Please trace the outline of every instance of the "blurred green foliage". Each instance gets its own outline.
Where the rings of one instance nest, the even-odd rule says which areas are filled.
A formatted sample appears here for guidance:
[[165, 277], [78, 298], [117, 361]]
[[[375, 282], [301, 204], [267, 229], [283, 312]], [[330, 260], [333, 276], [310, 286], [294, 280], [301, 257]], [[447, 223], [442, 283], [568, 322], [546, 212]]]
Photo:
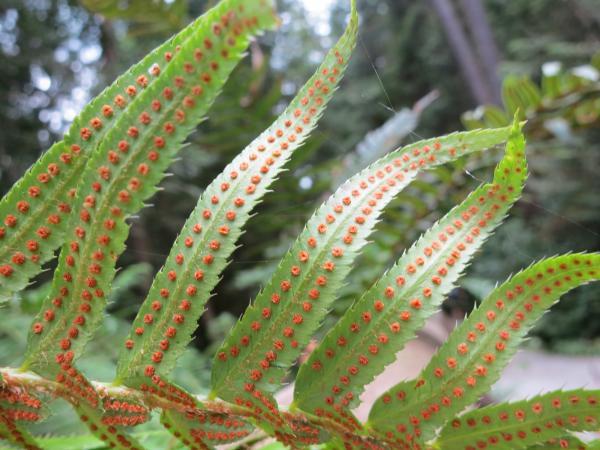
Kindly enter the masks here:
[[97, 22], [82, 8], [74, 6], [74, 2], [60, 1], [3, 0], [0, 5], [0, 117], [4, 125], [0, 134], [0, 191], [4, 194], [9, 188], [53, 141], [62, 134], [66, 121], [71, 120], [89, 97], [87, 91], [95, 86], [98, 81], [101, 31]]
[[187, 0], [174, 0], [170, 1], [164, 0], [81, 0], [81, 2], [89, 11], [99, 14], [108, 19], [126, 20], [131, 23], [130, 33], [137, 35], [145, 35], [155, 33], [159, 33], [174, 32], [182, 28], [186, 25], [188, 6]]

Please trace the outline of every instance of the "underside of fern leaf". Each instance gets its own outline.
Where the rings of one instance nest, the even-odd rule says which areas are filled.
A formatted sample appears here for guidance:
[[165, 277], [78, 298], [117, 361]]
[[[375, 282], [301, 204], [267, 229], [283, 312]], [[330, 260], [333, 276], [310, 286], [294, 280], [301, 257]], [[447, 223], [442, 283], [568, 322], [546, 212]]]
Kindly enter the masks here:
[[345, 422], [351, 431], [359, 423], [352, 418], [349, 408], [356, 404], [364, 386], [393, 361], [395, 355], [423, 324], [425, 319], [437, 310], [476, 251], [503, 219], [511, 205], [519, 198], [527, 172], [524, 151], [524, 138], [516, 122], [508, 142], [505, 156], [496, 169], [492, 183], [483, 185], [426, 232], [381, 279], [376, 282], [345, 314], [301, 368], [296, 379], [295, 394], [295, 405], [311, 414], [334, 418], [339, 422]]
[[[293, 151], [299, 147], [314, 128], [343, 75], [352, 49], [356, 43], [356, 16], [340, 40], [328, 54], [323, 63], [279, 118], [238, 156], [206, 189], [176, 242], [166, 263], [155, 279], [149, 294], [135, 321], [120, 358], [117, 373], [117, 382], [137, 387], [153, 386], [152, 389], [175, 392], [191, 407], [198, 406], [197, 402], [180, 390], [176, 390], [164, 379], [189, 341], [197, 320], [216, 283], [253, 208], [260, 200], [290, 157]], [[196, 431], [181, 414], [169, 412], [163, 416], [174, 430], [189, 437], [194, 430], [196, 436], [208, 433], [196, 424]]]
[[[50, 291], [32, 325], [22, 368], [0, 368], [0, 438], [12, 448], [143, 450], [155, 410], [160, 412], [159, 448], [211, 449], [227, 443], [242, 448], [259, 443], [272, 450], [286, 448], [391, 450], [395, 449], [434, 450], [599, 448], [600, 442], [585, 444], [571, 433], [599, 430], [599, 391], [552, 392], [519, 402], [486, 407], [459, 415], [492, 386], [534, 322], [565, 292], [600, 277], [600, 254], [570, 254], [541, 260], [497, 287], [454, 332], [416, 379], [397, 384], [377, 400], [365, 425], [351, 414], [366, 384], [379, 374], [443, 301], [473, 257], [521, 194], [527, 171], [521, 125], [462, 133], [421, 141], [391, 152], [343, 184], [315, 213], [215, 356], [208, 399], [189, 393], [169, 379], [254, 209], [295, 152], [314, 130], [346, 71], [359, 32], [356, 0], [352, 0], [349, 25], [317, 70], [273, 124], [245, 148], [204, 191], [156, 277], [122, 347], [114, 383], [89, 380], [74, 364], [100, 323], [132, 217], [154, 192], [182, 143], [208, 110], [255, 33], [274, 24], [273, 0], [224, 0], [130, 69], [84, 109], [62, 141], [55, 144], [0, 201], [0, 302], [22, 289], [62, 244]], [[400, 259], [360, 296], [299, 369], [291, 408], [281, 410], [273, 394], [326, 316], [386, 206], [422, 171], [505, 142], [507, 151], [495, 170], [493, 182], [481, 186], [428, 230]], [[93, 436], [35, 439], [27, 430], [28, 423], [41, 421], [47, 414], [46, 403], [58, 398], [68, 401]]]
[[533, 445], [526, 448], [532, 450], [561, 450], [565, 449], [574, 450], [584, 450], [588, 449], [592, 450], [593, 446], [585, 443], [580, 439], [572, 435], [568, 434], [557, 438], [552, 438], [543, 443]]
[[253, 426], [247, 422], [234, 417], [230, 417], [225, 414], [204, 414], [182, 413], [170, 411], [164, 411], [161, 416], [161, 423], [183, 443], [188, 446], [196, 445], [199, 448], [207, 447], [212, 444], [224, 444], [237, 441], [246, 437], [254, 430]]
[[[70, 223], [69, 237], [62, 249], [50, 292], [31, 330], [23, 368], [32, 368], [39, 373], [56, 376], [56, 380], [80, 394], [74, 405], [78, 413], [82, 410], [90, 429], [101, 438], [107, 426], [97, 408], [100, 403], [94, 388], [72, 365], [99, 324], [114, 275], [116, 260], [123, 250], [128, 231], [126, 219], [143, 207], [143, 201], [155, 192], [157, 185], [185, 138], [201, 119], [220, 91], [228, 76], [242, 56], [250, 36], [273, 23], [273, 11], [269, 1], [259, 0], [244, 2], [225, 0], [200, 18], [193, 26], [193, 33], [163, 57], [171, 63], [163, 70], [157, 69], [155, 83], [140, 80], [146, 87], [142, 90], [128, 85], [126, 92], [130, 99], [125, 112], [117, 118], [97, 145], [80, 177]], [[111, 424], [107, 429], [112, 435], [111, 446], [119, 448], [141, 448]], [[100, 129], [106, 126], [99, 118], [93, 128]], [[94, 134], [86, 128], [80, 134], [84, 137]]]
[[201, 17], [178, 34], [153, 51], [117, 79], [114, 83], [88, 104], [74, 121], [63, 140], [53, 145], [10, 190], [0, 202], [0, 298], [22, 289], [30, 279], [40, 271], [42, 264], [52, 257], [54, 250], [64, 243], [65, 232], [69, 228], [71, 212], [81, 174], [90, 156], [119, 119], [130, 113], [133, 100], [154, 84], [164, 83], [164, 77], [160, 76], [171, 63], [173, 56], [184, 43], [197, 34], [205, 19]]
[[273, 15], [270, 5], [261, 0], [242, 2], [230, 0], [221, 3], [207, 13], [197, 22], [192, 36], [177, 47], [175, 53], [163, 55], [171, 62], [158, 76], [158, 80], [139, 92], [135, 87], [130, 92], [131, 99], [126, 112], [120, 116], [99, 143], [83, 173], [74, 203], [75, 209], [70, 225], [70, 233], [62, 250], [50, 293], [31, 330], [24, 366], [44, 370], [56, 362], [77, 357], [101, 320], [105, 302], [115, 271], [116, 260], [123, 250], [128, 230], [126, 219], [141, 208], [145, 199], [152, 195], [183, 140], [200, 120], [219, 92], [228, 75], [240, 59], [251, 35], [259, 29], [270, 25]]
[[5, 440], [17, 446], [31, 450], [41, 448], [37, 444], [34, 439], [21, 425], [27, 423], [38, 422], [44, 418], [47, 412], [43, 405], [42, 400], [32, 393], [30, 393], [23, 389], [9, 386], [0, 380], [0, 440]]
[[2, 408], [0, 408], [0, 440], [4, 440], [13, 444], [19, 448], [23, 448], [27, 450], [41, 450], [41, 449], [30, 434], [24, 429], [18, 425], [15, 421], [10, 418], [10, 414]]
[[414, 178], [419, 170], [449, 161], [467, 153], [484, 149], [505, 141], [510, 133], [510, 128], [481, 131], [472, 134], [458, 133], [443, 138], [419, 142], [391, 153], [345, 183], [313, 216], [296, 242], [285, 256], [268, 285], [264, 288], [236, 326], [216, 357], [213, 369], [213, 395], [240, 404], [261, 408], [263, 417], [278, 424], [276, 407], [270, 393], [280, 385], [282, 377], [304, 347], [326, 313], [354, 260], [372, 230], [383, 207], [405, 186]]
[[101, 410], [84, 402], [81, 402], [74, 405], [74, 408], [80, 420], [90, 428], [94, 433], [98, 437], [110, 448], [136, 450], [143, 450], [143, 448], [135, 438], [130, 435], [124, 433], [120, 428], [108, 423], [104, 420], [104, 416]]
[[434, 431], [476, 400], [491, 387], [516, 351], [520, 342], [538, 318], [565, 293], [574, 288], [600, 278], [600, 254], [570, 254], [542, 260], [514, 276], [494, 290], [470, 316], [456, 329], [416, 380], [401, 383], [390, 390], [377, 400], [369, 415], [369, 427], [399, 445], [405, 445], [412, 440], [427, 440], [433, 437]]
[[[573, 442], [568, 441], [567, 431], [577, 432], [582, 431], [597, 431], [600, 424], [600, 391], [575, 390], [552, 392], [526, 400], [513, 403], [496, 405], [475, 410], [449, 422], [441, 432], [437, 443], [440, 448], [451, 450], [469, 450], [486, 447], [502, 450], [515, 450], [528, 448], [539, 443], [542, 448], [548, 448], [552, 440], [559, 441], [555, 448], [576, 448], [582, 443], [577, 440]], [[566, 442], [559, 442], [562, 438]]]

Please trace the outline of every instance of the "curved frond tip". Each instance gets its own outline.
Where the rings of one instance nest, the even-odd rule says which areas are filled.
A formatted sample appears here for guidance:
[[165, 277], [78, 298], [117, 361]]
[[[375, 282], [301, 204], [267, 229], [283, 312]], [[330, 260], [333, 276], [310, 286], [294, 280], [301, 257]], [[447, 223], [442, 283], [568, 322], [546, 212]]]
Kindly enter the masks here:
[[476, 252], [504, 218], [512, 205], [520, 197], [527, 174], [524, 139], [519, 125], [515, 124], [506, 147], [506, 154], [496, 168], [492, 182], [481, 186], [431, 228], [401, 257], [399, 261], [358, 300], [351, 307], [300, 369], [296, 380], [294, 405], [310, 413], [331, 418], [353, 429], [359, 423], [351, 418], [350, 408], [357, 404], [364, 386], [394, 360], [396, 354], [424, 323], [425, 319], [436, 311]]

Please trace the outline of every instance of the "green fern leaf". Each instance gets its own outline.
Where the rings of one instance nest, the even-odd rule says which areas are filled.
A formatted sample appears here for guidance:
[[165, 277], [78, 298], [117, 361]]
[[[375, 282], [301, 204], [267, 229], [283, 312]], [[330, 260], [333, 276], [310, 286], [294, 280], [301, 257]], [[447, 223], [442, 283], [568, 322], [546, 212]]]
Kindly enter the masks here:
[[359, 251], [363, 247], [383, 208], [396, 194], [414, 178], [420, 169], [438, 165], [470, 152], [490, 147], [506, 140], [511, 128], [452, 134], [444, 138], [422, 141], [391, 153], [346, 182], [312, 217], [296, 242], [280, 264], [267, 286], [263, 289], [238, 323], [216, 356], [212, 377], [213, 395], [230, 401], [275, 409], [270, 393], [278, 387], [285, 372], [302, 350], [326, 313]]
[[399, 384], [380, 397], [374, 405], [369, 416], [369, 426], [384, 436], [389, 432], [401, 442], [414, 438], [419, 433], [424, 440], [431, 438], [434, 430], [475, 401], [497, 380], [502, 370], [516, 351], [520, 342], [537, 319], [566, 292], [578, 286], [600, 278], [600, 254], [572, 254], [545, 259], [522, 271], [494, 290], [470, 316], [456, 329], [416, 380]]
[[[132, 437], [122, 430], [122, 425], [136, 425], [143, 422], [139, 418], [148, 419], [148, 413], [136, 403], [132, 402], [117, 407], [113, 405], [112, 398], [108, 397], [102, 404], [100, 394], [90, 382], [67, 361], [62, 361], [55, 379], [66, 389], [62, 394], [65, 399], [70, 402], [80, 420], [91, 430], [93, 434], [110, 447], [120, 450], [142, 450], [142, 446]], [[121, 411], [131, 405], [137, 409], [129, 414]], [[101, 406], [106, 407], [106, 411]]]
[[74, 409], [82, 423], [84, 423], [91, 430], [94, 435], [104, 442], [107, 447], [122, 450], [143, 450], [143, 446], [133, 437], [124, 433], [119, 427], [104, 422], [102, 413], [99, 409], [84, 402], [73, 404]]
[[[99, 450], [103, 450], [107, 448], [104, 443], [92, 435], [63, 435], [59, 436], [36, 436], [35, 438], [37, 443], [45, 450]], [[6, 447], [2, 446], [0, 441], [0, 450], [13, 450], [14, 447]]]
[[[90, 434], [86, 435], [45, 436], [36, 436], [35, 439], [44, 450], [109, 450], [110, 446], [95, 436]], [[186, 447], [178, 445], [166, 430], [154, 430], [150, 431], [138, 432], [134, 434], [137, 440], [149, 449], [157, 449], [184, 450]], [[0, 445], [0, 450], [12, 450], [13, 447], [7, 448]]]
[[[544, 443], [551, 439], [563, 439], [567, 431], [596, 431], [600, 423], [600, 391], [573, 390], [552, 392], [523, 401], [486, 407], [468, 413], [451, 421], [443, 428], [437, 441], [440, 447], [446, 450], [467, 450], [489, 445], [498, 450], [513, 450], [524, 449], [536, 444], [545, 444], [541, 448], [550, 448]], [[564, 448], [573, 444], [565, 439], [553, 448]]]
[[214, 100], [228, 76], [242, 56], [251, 35], [272, 23], [272, 8], [263, 0], [244, 1], [242, 11], [238, 7], [240, 1], [226, 0], [208, 12], [198, 24], [192, 37], [180, 45], [171, 62], [159, 76], [159, 80], [134, 96], [126, 113], [119, 117], [102, 141], [81, 176], [82, 182], [75, 201], [77, 208], [70, 223], [73, 234], [63, 246], [50, 293], [34, 323], [30, 333], [24, 366], [44, 370], [57, 358], [71, 360], [78, 355], [101, 320], [106, 298], [115, 272], [116, 260], [123, 250], [128, 230], [126, 219], [141, 208], [144, 200], [154, 193], [157, 185], [181, 144]]
[[4, 440], [21, 448], [29, 450], [42, 450], [31, 435], [17, 424], [10, 417], [10, 412], [7, 411], [0, 407], [0, 440]]
[[[256, 139], [245, 148], [205, 190], [175, 243], [164, 266], [157, 275], [146, 299], [139, 311], [119, 359], [116, 382], [132, 385], [132, 379], [167, 375], [189, 342], [205, 304], [217, 282], [253, 209], [267, 192], [270, 185], [280, 172], [295, 150], [299, 148], [315, 127], [338, 85], [347, 66], [347, 58], [355, 44], [356, 26], [354, 22], [327, 56], [322, 64], [278, 119]], [[341, 53], [345, 59], [339, 63]]]
[[173, 411], [163, 411], [161, 418], [161, 423], [174, 435], [183, 443], [192, 449], [196, 448], [200, 449], [209, 448], [210, 445], [225, 444], [239, 440], [249, 435], [255, 427], [241, 419], [224, 414], [206, 414], [184, 413]]
[[579, 450], [591, 449], [592, 447], [587, 445], [581, 440], [574, 436], [569, 435], [565, 435], [560, 437], [550, 439], [544, 443], [533, 445], [526, 448], [529, 450]]
[[545, 443], [529, 447], [529, 450], [579, 450], [592, 449], [592, 446], [587, 444], [578, 438], [570, 435], [566, 435], [559, 438], [554, 438], [550, 439]]
[[495, 170], [493, 182], [480, 187], [423, 235], [382, 278], [377, 281], [345, 314], [301, 368], [296, 379], [294, 404], [301, 409], [319, 416], [335, 417], [339, 421], [348, 421], [351, 428], [360, 426], [348, 410], [357, 403], [364, 386], [394, 360], [395, 355], [423, 324], [426, 318], [435, 312], [445, 297], [451, 290], [474, 254], [503, 219], [514, 202], [520, 197], [527, 170], [524, 154], [525, 144], [519, 125], [515, 123], [507, 145], [505, 156]]
[[197, 33], [207, 18], [202, 16], [178, 34], [153, 51], [126, 72], [86, 106], [70, 127], [63, 140], [53, 145], [27, 172], [11, 189], [0, 202], [0, 261], [0, 298], [23, 288], [29, 280], [41, 270], [41, 266], [52, 257], [55, 249], [63, 244], [77, 185], [89, 156], [119, 119], [129, 111], [134, 96], [158, 82], [160, 75], [169, 64], [176, 49]]
[[[118, 388], [102, 389], [102, 395], [106, 396], [104, 404], [108, 413], [107, 415], [100, 407], [101, 403], [100, 394], [90, 382], [70, 364], [63, 362], [56, 375], [55, 382], [60, 388], [54, 393], [63, 398], [71, 404], [82, 422], [87, 425], [97, 437], [119, 450], [136, 449], [141, 450], [141, 446], [135, 446], [135, 440], [120, 430], [120, 425], [135, 425], [139, 423], [140, 413], [136, 414], [132, 409], [131, 414], [121, 413], [132, 405], [139, 412], [139, 404], [130, 400], [126, 402], [121, 401], [118, 407], [113, 404], [114, 397], [118, 395]], [[13, 405], [5, 409], [0, 406], [5, 418], [11, 421], [18, 420], [37, 420], [43, 416], [44, 410], [40, 408], [39, 402], [27, 392], [29, 388], [39, 382], [42, 378], [31, 373], [27, 374], [24, 379], [20, 380], [15, 375], [25, 373], [13, 371], [12, 376], [6, 377], [9, 381], [2, 389], [3, 397], [14, 402], [17, 401], [27, 407], [28, 413], [25, 418], [21, 412], [16, 413]], [[119, 419], [115, 420], [117, 412], [121, 412]], [[39, 389], [45, 391], [47, 387]]]
[[150, 420], [151, 416], [150, 412], [150, 408], [141, 401], [137, 399], [133, 399], [129, 393], [121, 392], [118, 386], [110, 386], [102, 392], [102, 407], [103, 411], [102, 422], [104, 425], [115, 426], [122, 426], [133, 427], [145, 423]]
[[502, 90], [502, 99], [509, 114], [519, 114], [523, 119], [529, 110], [539, 107], [541, 101], [541, 94], [539, 89], [528, 77], [521, 77], [509, 76], [504, 80]]
[[161, 415], [161, 424], [172, 434], [189, 449], [196, 450], [212, 450], [214, 447], [206, 443], [204, 439], [200, 437], [200, 434], [205, 434], [204, 430], [194, 424], [192, 420], [187, 420], [180, 414], [164, 411]]
[[42, 420], [48, 415], [48, 411], [44, 406], [40, 398], [31, 393], [17, 387], [8, 387], [0, 389], [0, 408], [5, 416], [12, 421], [25, 422], [37, 422]]

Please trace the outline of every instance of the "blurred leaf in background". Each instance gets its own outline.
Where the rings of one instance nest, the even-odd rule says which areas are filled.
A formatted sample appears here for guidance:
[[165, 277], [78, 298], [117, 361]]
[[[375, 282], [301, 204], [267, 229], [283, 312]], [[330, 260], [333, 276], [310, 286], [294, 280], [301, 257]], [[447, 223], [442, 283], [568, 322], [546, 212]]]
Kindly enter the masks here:
[[100, 15], [107, 19], [131, 21], [130, 33], [139, 36], [150, 34], [174, 32], [184, 27], [188, 20], [188, 0], [81, 0], [82, 4], [90, 11]]

